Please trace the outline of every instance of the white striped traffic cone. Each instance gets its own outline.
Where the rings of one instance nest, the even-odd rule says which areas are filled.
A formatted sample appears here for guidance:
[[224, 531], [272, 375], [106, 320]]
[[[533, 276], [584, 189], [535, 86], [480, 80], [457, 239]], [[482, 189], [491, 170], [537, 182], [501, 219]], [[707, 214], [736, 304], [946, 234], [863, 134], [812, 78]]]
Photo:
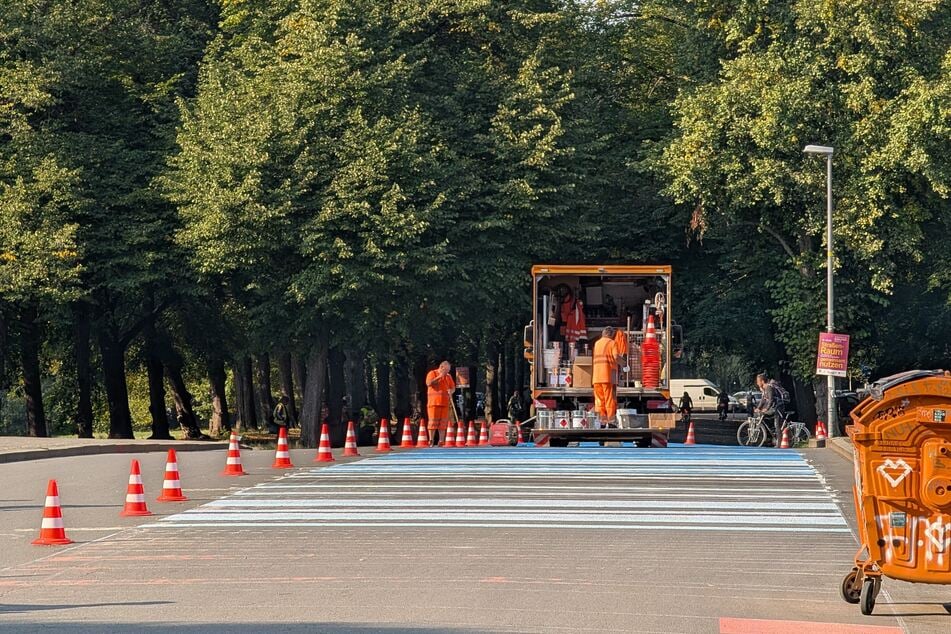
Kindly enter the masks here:
[[385, 418], [381, 420], [379, 433], [378, 436], [378, 442], [376, 450], [377, 453], [385, 453], [391, 451], [391, 447], [389, 433], [388, 421]]
[[352, 420], [348, 422], [348, 426], [343, 455], [345, 457], [356, 457], [360, 456], [357, 445], [357, 441], [354, 427], [354, 423]]
[[409, 449], [416, 447], [413, 440], [412, 427], [409, 417], [405, 417], [403, 422], [402, 435], [400, 448]]
[[468, 430], [468, 434], [466, 440], [466, 447], [473, 447], [478, 446], [478, 441], [475, 430], [475, 425], [474, 421], [470, 421]]
[[240, 450], [237, 433], [232, 431], [229, 441], [229, 446], [226, 466], [222, 474], [228, 476], [241, 476], [246, 475], [243, 469], [241, 461]]
[[696, 444], [694, 424], [691, 419], [688, 430], [684, 444], [686, 446], [691, 446]]
[[278, 439], [274, 462], [271, 468], [280, 469], [294, 468], [289, 455], [289, 450], [287, 436], [287, 428], [282, 425], [279, 429]]
[[779, 447], [781, 449], [787, 449], [791, 448], [788, 428], [784, 428], [782, 434], [781, 443]]
[[144, 489], [138, 460], [133, 459], [131, 462], [131, 467], [124, 509], [120, 513], [121, 516], [147, 516], [152, 514], [147, 508], [144, 495]]
[[162, 502], [179, 502], [188, 500], [182, 491], [176, 453], [174, 449], [169, 449], [168, 453], [162, 492], [156, 500]]
[[31, 542], [35, 545], [63, 545], [73, 543], [72, 539], [66, 538], [56, 480], [49, 480], [39, 537]]
[[457, 426], [455, 439], [454, 446], [458, 448], [462, 448], [466, 446], [465, 428], [465, 424], [463, 421], [459, 421]]
[[478, 446], [489, 446], [488, 425], [486, 421], [482, 421], [480, 425], [480, 432]]
[[417, 436], [416, 448], [428, 448], [431, 440], [429, 439], [427, 422], [425, 419], [421, 419]]
[[324, 423], [321, 429], [321, 433], [319, 443], [318, 452], [314, 460], [316, 462], [333, 462], [334, 458], [331, 449], [331, 445], [329, 437], [329, 425]]

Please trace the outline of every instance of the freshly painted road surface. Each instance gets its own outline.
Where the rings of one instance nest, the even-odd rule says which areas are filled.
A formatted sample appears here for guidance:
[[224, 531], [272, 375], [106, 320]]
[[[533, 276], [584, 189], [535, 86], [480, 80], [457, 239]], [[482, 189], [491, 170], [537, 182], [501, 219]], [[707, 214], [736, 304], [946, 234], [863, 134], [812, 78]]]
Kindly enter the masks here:
[[[392, 454], [323, 467], [301, 468], [182, 512], [144, 519], [141, 526], [71, 548], [49, 551], [47, 558], [0, 570], [0, 629], [26, 632], [44, 626], [87, 631], [182, 627], [194, 632], [365, 632], [758, 632], [895, 633], [903, 630], [887, 605], [870, 618], [840, 600], [837, 588], [855, 553], [855, 540], [823, 478], [797, 452], [702, 446], [644, 450], [591, 447], [570, 449], [498, 448], [431, 450]], [[943, 631], [924, 621], [913, 632]]]

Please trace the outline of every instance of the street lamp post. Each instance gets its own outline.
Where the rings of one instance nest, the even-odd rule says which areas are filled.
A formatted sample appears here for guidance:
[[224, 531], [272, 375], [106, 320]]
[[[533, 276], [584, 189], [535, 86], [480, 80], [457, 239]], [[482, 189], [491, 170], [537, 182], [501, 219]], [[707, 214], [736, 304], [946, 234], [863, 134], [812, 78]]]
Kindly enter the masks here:
[[[834, 149], [832, 147], [815, 145], [807, 145], [804, 149], [804, 153], [825, 156], [827, 167], [827, 225], [826, 229], [827, 265], [827, 332], [832, 333], [834, 329], [834, 301], [833, 278], [833, 245], [832, 222], [832, 158]], [[827, 407], [828, 435], [832, 438], [835, 434], [835, 403], [834, 394], [835, 380], [832, 375], [827, 375]]]

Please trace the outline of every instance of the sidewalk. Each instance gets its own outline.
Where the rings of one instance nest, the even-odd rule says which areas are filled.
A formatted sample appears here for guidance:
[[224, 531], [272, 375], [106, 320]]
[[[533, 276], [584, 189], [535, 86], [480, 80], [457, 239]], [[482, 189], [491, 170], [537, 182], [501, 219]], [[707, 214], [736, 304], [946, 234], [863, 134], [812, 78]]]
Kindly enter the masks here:
[[116, 453], [164, 452], [173, 449], [180, 451], [220, 450], [228, 447], [228, 441], [145, 440], [119, 439], [86, 439], [62, 437], [52, 438], [41, 438], [10, 436], [0, 436], [0, 463], [4, 463], [49, 458]]
[[827, 448], [831, 449], [843, 458], [851, 463], [854, 459], [854, 452], [851, 440], [846, 436], [842, 437], [837, 437], [826, 440]]

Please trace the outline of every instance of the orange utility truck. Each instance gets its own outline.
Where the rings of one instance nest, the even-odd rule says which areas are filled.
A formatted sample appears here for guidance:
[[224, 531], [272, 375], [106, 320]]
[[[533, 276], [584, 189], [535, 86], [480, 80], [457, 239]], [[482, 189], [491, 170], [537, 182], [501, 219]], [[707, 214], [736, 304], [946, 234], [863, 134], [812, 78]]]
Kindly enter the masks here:
[[[534, 416], [525, 423], [538, 445], [564, 446], [573, 441], [632, 441], [640, 447], [666, 446], [667, 434], [676, 422], [670, 399], [670, 362], [680, 355], [680, 330], [671, 320], [671, 266], [660, 265], [537, 265], [532, 268], [532, 320], [525, 330], [525, 357], [529, 362]], [[595, 412], [592, 380], [594, 345], [608, 326], [617, 329], [616, 348], [625, 355], [616, 372], [617, 416], [606, 420]]]

